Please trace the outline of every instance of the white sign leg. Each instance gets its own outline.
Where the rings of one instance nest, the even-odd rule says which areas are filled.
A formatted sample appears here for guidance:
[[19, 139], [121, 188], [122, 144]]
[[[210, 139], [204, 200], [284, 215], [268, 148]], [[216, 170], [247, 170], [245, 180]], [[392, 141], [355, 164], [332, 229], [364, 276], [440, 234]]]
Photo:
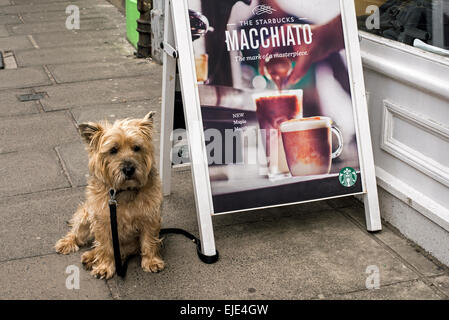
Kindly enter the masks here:
[[189, 145], [189, 151], [195, 195], [195, 200], [197, 212], [201, 243], [202, 253], [207, 256], [213, 256], [216, 254], [215, 243], [212, 220], [213, 209], [212, 200], [210, 196], [210, 183], [208, 171], [208, 165], [207, 154], [205, 150], [205, 144], [203, 127], [201, 115], [199, 96], [196, 83], [196, 75], [192, 44], [187, 2], [186, 0], [181, 0], [171, 1], [167, 0], [166, 13], [168, 15], [172, 14], [171, 19], [171, 23], [166, 25], [166, 29], [173, 27], [175, 38], [176, 48], [178, 52], [178, 63], [186, 126]]
[[[358, 107], [354, 109], [358, 125], [358, 139], [361, 168], [365, 178], [365, 187], [364, 202], [367, 230], [372, 232], [381, 230], [382, 229], [375, 170], [372, 146], [369, 119], [367, 110], [366, 93], [363, 78], [363, 69], [360, 57], [360, 45], [358, 41], [345, 41], [347, 50], [349, 55], [352, 59], [353, 63], [349, 65], [349, 71], [352, 75], [353, 82], [352, 93], [354, 104]], [[358, 33], [355, 15], [351, 14], [347, 17], [346, 12], [355, 12], [354, 1], [341, 0], [340, 2], [342, 9], [342, 17], [344, 25], [347, 26], [347, 39], [358, 39]], [[355, 20], [349, 22], [348, 19]]]
[[[172, 167], [171, 154], [172, 147], [171, 134], [173, 130], [174, 109], [176, 74], [176, 59], [165, 51], [163, 51], [163, 80], [162, 89], [161, 128], [160, 151], [160, 171], [163, 195], [166, 196], [171, 193], [171, 171]], [[171, 15], [166, 13], [165, 16], [164, 43], [172, 46], [173, 48], [175, 46], [173, 26]], [[166, 0], [166, 11], [169, 12], [168, 0]]]

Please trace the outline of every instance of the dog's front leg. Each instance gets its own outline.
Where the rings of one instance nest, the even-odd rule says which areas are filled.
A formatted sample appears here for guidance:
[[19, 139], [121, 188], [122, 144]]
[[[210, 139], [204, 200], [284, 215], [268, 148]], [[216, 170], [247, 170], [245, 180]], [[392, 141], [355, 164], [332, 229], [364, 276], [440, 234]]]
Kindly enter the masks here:
[[92, 238], [90, 229], [89, 214], [84, 203], [83, 205], [79, 206], [77, 210], [70, 221], [71, 229], [66, 236], [61, 239], [55, 244], [55, 248], [57, 252], [63, 254], [67, 254], [78, 251], [80, 246], [87, 244]]
[[147, 272], [158, 272], [164, 269], [165, 264], [159, 254], [159, 250], [161, 242], [159, 235], [160, 227], [154, 228], [148, 226], [143, 228], [140, 234], [140, 245], [142, 261], [141, 264], [142, 269]]
[[115, 272], [115, 267], [114, 254], [111, 234], [109, 221], [100, 222], [96, 221], [94, 225], [95, 247], [92, 253], [95, 257], [92, 265], [92, 269], [91, 274], [99, 278], [104, 279], [108, 279], [112, 278]]

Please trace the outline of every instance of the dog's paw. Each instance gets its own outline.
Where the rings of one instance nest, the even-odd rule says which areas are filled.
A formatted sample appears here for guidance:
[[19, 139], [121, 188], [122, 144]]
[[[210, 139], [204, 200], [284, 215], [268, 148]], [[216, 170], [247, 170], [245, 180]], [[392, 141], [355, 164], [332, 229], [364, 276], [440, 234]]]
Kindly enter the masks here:
[[93, 267], [95, 259], [95, 249], [93, 249], [91, 250], [86, 252], [82, 254], [81, 259], [82, 264], [84, 265], [87, 270], [91, 270]]
[[112, 278], [115, 272], [115, 268], [113, 264], [109, 264], [104, 263], [100, 264], [93, 266], [91, 273], [91, 275], [95, 276], [96, 278], [103, 279], [108, 279]]
[[61, 254], [67, 254], [78, 251], [79, 249], [78, 245], [76, 243], [75, 239], [71, 237], [65, 237], [61, 239], [56, 242], [55, 247], [56, 252], [60, 253]]
[[161, 259], [157, 257], [155, 257], [149, 258], [144, 256], [142, 259], [141, 265], [142, 269], [146, 272], [158, 272], [164, 269], [165, 265], [164, 261]]

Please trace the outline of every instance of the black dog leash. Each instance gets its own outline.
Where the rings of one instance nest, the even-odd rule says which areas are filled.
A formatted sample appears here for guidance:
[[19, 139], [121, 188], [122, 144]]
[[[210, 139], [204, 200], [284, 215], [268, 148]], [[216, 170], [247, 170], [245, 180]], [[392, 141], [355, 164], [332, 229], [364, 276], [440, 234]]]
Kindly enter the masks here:
[[110, 216], [111, 232], [113, 245], [115, 265], [117, 274], [121, 277], [123, 277], [126, 275], [127, 267], [127, 260], [122, 266], [121, 258], [120, 247], [118, 235], [117, 222], [117, 201], [116, 199], [117, 193], [115, 189], [111, 189], [109, 192], [110, 198], [108, 202], [110, 211]]
[[[115, 263], [117, 275], [121, 277], [125, 277], [127, 271], [128, 259], [122, 264], [121, 258], [120, 247], [117, 225], [117, 202], [116, 198], [119, 192], [112, 188], [109, 192], [110, 198], [108, 202], [110, 211], [110, 217], [111, 231]], [[168, 234], [179, 234], [184, 236], [191, 240], [196, 244], [197, 252], [199, 258], [202, 262], [208, 264], [212, 264], [219, 260], [219, 254], [217, 250], [215, 256], [208, 256], [204, 255], [201, 251], [201, 241], [196, 237], [190, 233], [182, 229], [176, 228], [166, 228], [160, 230], [160, 236]]]

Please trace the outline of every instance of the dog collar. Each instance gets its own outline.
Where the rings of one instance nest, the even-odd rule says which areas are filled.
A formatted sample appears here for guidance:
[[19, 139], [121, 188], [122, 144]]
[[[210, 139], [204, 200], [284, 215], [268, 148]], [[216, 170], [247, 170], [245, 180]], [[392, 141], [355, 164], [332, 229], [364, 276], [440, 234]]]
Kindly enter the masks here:
[[139, 192], [140, 190], [139, 188], [135, 188], [121, 189], [115, 189], [111, 188], [109, 191], [110, 198], [111, 197], [116, 197], [118, 194], [129, 191], [130, 192]]

